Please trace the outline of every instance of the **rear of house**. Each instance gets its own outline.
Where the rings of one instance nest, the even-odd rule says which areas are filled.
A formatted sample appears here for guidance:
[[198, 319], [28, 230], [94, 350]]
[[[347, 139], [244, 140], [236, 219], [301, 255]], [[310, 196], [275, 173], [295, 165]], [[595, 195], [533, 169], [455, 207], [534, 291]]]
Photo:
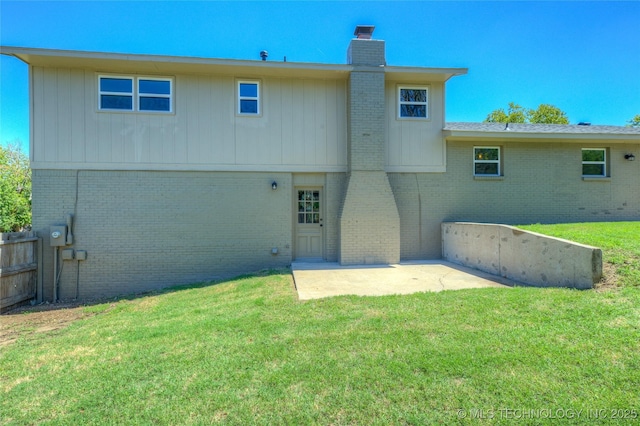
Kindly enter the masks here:
[[216, 279], [263, 268], [287, 267], [293, 260], [331, 261], [346, 264], [391, 263], [414, 259], [441, 258], [440, 222], [456, 220], [511, 223], [640, 219], [640, 162], [629, 161], [629, 155], [640, 152], [640, 130], [607, 126], [540, 126], [444, 122], [445, 81], [466, 73], [466, 69], [387, 66], [384, 41], [368, 38], [371, 27], [359, 27], [347, 51], [347, 64], [316, 64], [117, 54], [3, 47], [1, 53], [16, 56], [29, 64], [31, 101], [31, 161], [33, 172], [33, 227], [45, 241], [43, 299], [90, 298], [146, 291], [171, 285]]

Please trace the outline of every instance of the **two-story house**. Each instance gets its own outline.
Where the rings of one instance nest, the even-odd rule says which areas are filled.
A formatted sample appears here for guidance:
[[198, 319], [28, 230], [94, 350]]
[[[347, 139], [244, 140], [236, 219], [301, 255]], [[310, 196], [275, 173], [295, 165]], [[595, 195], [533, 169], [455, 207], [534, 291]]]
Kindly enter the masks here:
[[17, 57], [29, 64], [31, 133], [30, 156], [33, 173], [33, 228], [44, 238], [43, 298], [87, 298], [139, 292], [177, 284], [209, 280], [265, 268], [283, 267], [301, 259], [357, 264], [381, 264], [441, 257], [441, 222], [456, 220], [510, 223], [640, 220], [640, 162], [629, 161], [640, 153], [640, 129], [610, 126], [516, 125], [473, 123], [445, 123], [445, 82], [467, 69], [387, 66], [384, 41], [371, 39], [372, 27], [361, 26], [348, 48], [346, 65], [139, 55], [2, 47], [0, 53]]

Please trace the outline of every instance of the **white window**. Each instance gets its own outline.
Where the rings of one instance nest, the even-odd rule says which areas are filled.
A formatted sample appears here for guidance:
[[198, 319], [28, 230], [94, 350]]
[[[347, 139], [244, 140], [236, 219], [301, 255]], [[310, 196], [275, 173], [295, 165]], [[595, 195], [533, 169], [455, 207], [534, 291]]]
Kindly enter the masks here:
[[582, 176], [603, 177], [607, 176], [606, 159], [606, 148], [582, 148]]
[[258, 115], [261, 113], [260, 108], [260, 91], [259, 82], [255, 81], [238, 81], [238, 114], [245, 115]]
[[159, 112], [173, 112], [173, 79], [169, 78], [123, 76], [112, 76], [100, 75], [99, 80], [99, 110], [116, 111]]
[[500, 157], [500, 147], [474, 147], [474, 176], [501, 176]]
[[414, 87], [398, 86], [398, 118], [409, 118], [428, 119], [428, 87]]
[[99, 109], [104, 110], [114, 110], [133, 111], [134, 107], [133, 106], [133, 88], [134, 86], [132, 77], [101, 76], [99, 79]]
[[171, 112], [171, 105], [172, 87], [170, 79], [148, 78], [138, 78], [138, 106], [140, 111], [156, 111]]

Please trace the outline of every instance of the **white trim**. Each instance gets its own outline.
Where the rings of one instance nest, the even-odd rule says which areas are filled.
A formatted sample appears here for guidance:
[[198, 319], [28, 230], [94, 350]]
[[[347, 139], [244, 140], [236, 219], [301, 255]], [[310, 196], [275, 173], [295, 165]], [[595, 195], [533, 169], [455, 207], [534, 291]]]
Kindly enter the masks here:
[[[262, 115], [262, 109], [261, 102], [262, 104], [261, 93], [261, 81], [253, 79], [241, 79], [236, 81], [236, 86], [237, 90], [236, 103], [237, 105], [236, 110], [236, 114], [240, 116], [257, 117]], [[240, 86], [243, 84], [247, 84], [256, 85], [256, 96], [242, 96], [240, 92]], [[241, 103], [243, 100], [256, 101], [256, 112], [241, 112]]]
[[[502, 172], [501, 161], [502, 161], [501, 148], [500, 146], [473, 146], [473, 177], [498, 177], [502, 176]], [[497, 150], [498, 154], [497, 160], [480, 160], [476, 159], [476, 149], [493, 149]], [[476, 164], [497, 164], [497, 174], [480, 174], [476, 173]]]
[[275, 172], [298, 173], [317, 173], [340, 172], [348, 172], [347, 165], [334, 166], [285, 165], [256, 165], [216, 164], [173, 164], [151, 163], [113, 163], [83, 162], [44, 162], [40, 161], [31, 163], [31, 169], [72, 170], [96, 170], [115, 171], [119, 170], [128, 171], [224, 171], [251, 172]]
[[446, 172], [446, 165], [428, 166], [417, 166], [397, 165], [392, 166], [385, 166], [385, 172], [392, 173], [442, 173]]
[[546, 133], [524, 132], [507, 131], [501, 132], [491, 132], [448, 130], [442, 130], [446, 141], [477, 142], [483, 142], [487, 143], [498, 140], [507, 140], [510, 142], [534, 142], [546, 143], [550, 142], [573, 143], [584, 143], [588, 141], [600, 143], [638, 143], [640, 140], [640, 134], [589, 133]]
[[[397, 113], [396, 118], [400, 120], [430, 120], [430, 85], [397, 85], [396, 97], [397, 107]], [[421, 102], [401, 101], [401, 93], [403, 89], [416, 90], [423, 90], [426, 92], [425, 94], [426, 102]], [[425, 117], [420, 117], [402, 116], [401, 112], [403, 105], [425, 105]]]

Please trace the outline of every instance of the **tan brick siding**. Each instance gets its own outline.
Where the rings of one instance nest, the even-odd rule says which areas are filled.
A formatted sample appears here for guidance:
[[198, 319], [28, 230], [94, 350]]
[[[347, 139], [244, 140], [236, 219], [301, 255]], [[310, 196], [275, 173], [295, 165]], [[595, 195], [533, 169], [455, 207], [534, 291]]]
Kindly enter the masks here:
[[339, 260], [341, 264], [374, 264], [397, 263], [400, 259], [400, 223], [395, 200], [384, 168], [386, 160], [385, 103], [385, 80], [383, 68], [371, 69], [372, 65], [376, 66], [384, 63], [384, 42], [371, 40], [352, 40], [349, 50], [350, 62], [354, 64], [354, 70], [350, 73], [348, 104], [349, 119], [348, 132], [348, 155], [349, 173], [339, 217], [340, 227], [340, 237]]
[[346, 186], [346, 173], [327, 173], [324, 191], [325, 197], [325, 207], [324, 230], [325, 260], [331, 262], [337, 262], [339, 259], [339, 225], [339, 212]]
[[[33, 170], [33, 224], [36, 231], [44, 237], [44, 298], [51, 300], [53, 287], [53, 251], [49, 246], [48, 231], [51, 224], [64, 224], [66, 213], [75, 214], [74, 233], [75, 240], [72, 249], [88, 251], [88, 260], [81, 262], [65, 261], [61, 275], [59, 298], [66, 299], [76, 297], [76, 282], [78, 278], [80, 299], [140, 292], [172, 285], [209, 280], [262, 269], [286, 266], [291, 263], [292, 219], [292, 182], [290, 174], [256, 173], [56, 171]], [[275, 179], [279, 188], [273, 192], [270, 184]], [[278, 247], [279, 255], [271, 255], [271, 247]]]
[[348, 187], [340, 217], [340, 264], [383, 264], [398, 263], [400, 259], [400, 222], [396, 205], [386, 173], [379, 171], [353, 171], [348, 179]]
[[386, 65], [385, 60], [385, 43], [383, 40], [363, 39], [352, 39], [347, 52], [347, 63], [355, 65], [374, 66]]

